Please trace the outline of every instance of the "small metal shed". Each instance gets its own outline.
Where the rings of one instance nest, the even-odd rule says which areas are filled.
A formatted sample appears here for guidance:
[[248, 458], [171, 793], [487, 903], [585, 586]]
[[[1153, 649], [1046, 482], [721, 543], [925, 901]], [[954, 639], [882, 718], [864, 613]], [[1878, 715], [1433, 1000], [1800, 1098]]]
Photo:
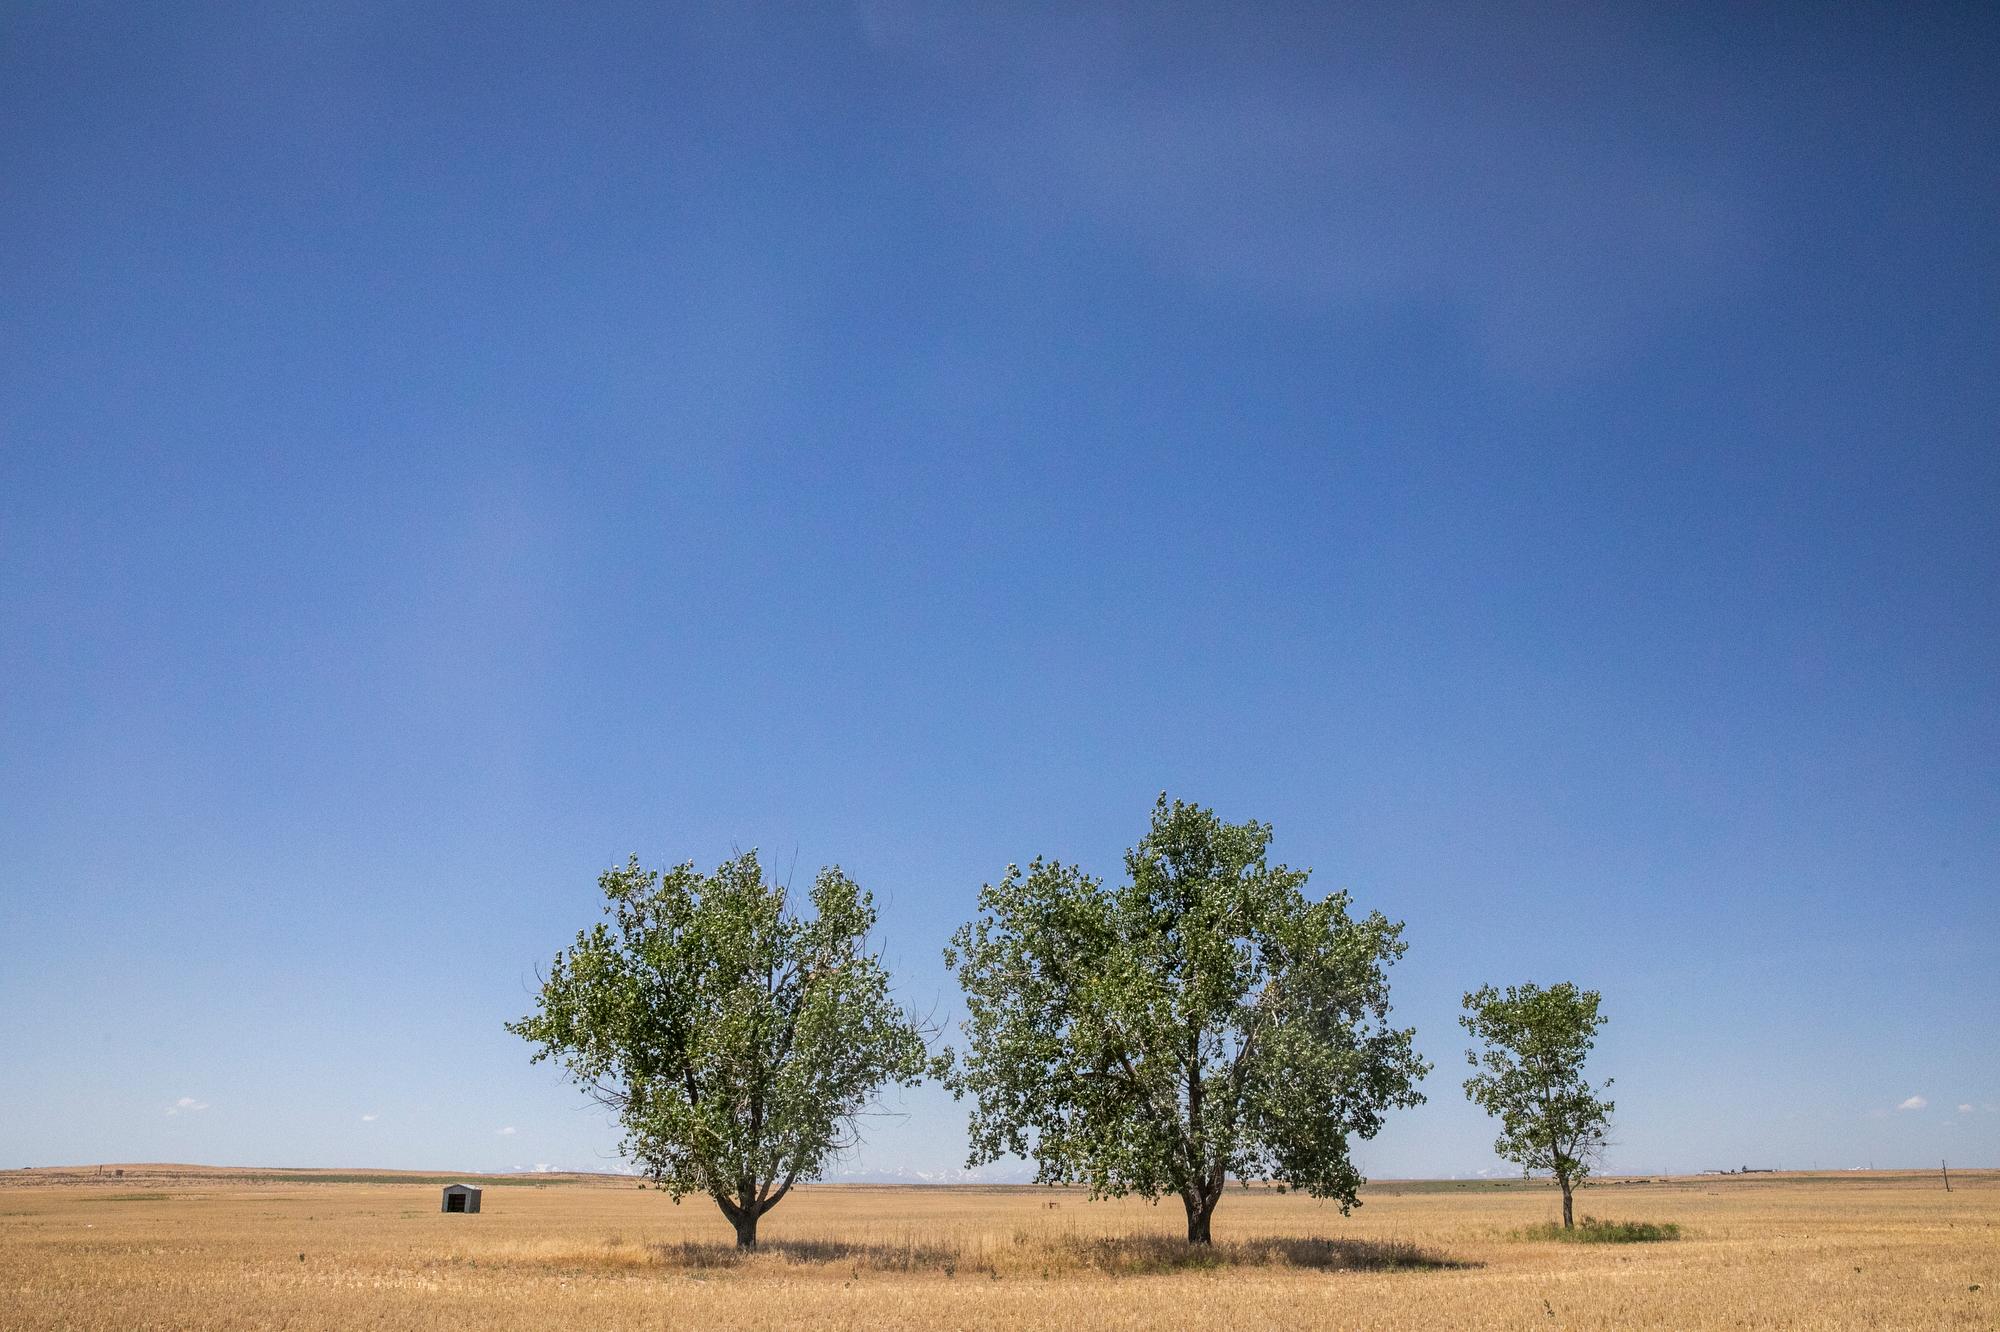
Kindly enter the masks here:
[[447, 1213], [476, 1213], [480, 1212], [482, 1190], [478, 1187], [461, 1184], [453, 1184], [443, 1188], [441, 1211]]

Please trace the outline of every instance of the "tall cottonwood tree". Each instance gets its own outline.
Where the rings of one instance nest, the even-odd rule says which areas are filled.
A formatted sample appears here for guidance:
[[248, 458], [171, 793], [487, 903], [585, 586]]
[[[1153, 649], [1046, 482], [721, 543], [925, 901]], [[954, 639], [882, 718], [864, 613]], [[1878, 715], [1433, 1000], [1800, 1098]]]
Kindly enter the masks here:
[[1040, 1183], [1086, 1183], [1095, 1195], [1178, 1196], [1184, 1203], [1190, 1242], [1209, 1243], [1212, 1217], [1228, 1177], [1274, 1179], [1350, 1208], [1362, 1179], [1349, 1157], [1350, 1140], [1374, 1136], [1387, 1109], [1422, 1102], [1415, 1086], [1428, 1068], [1412, 1049], [1412, 1031], [1389, 1026], [1386, 967], [1404, 953], [1400, 927], [1377, 913], [1356, 920], [1345, 892], [1310, 901], [1303, 892], [1309, 873], [1268, 864], [1269, 824], [1225, 824], [1211, 811], [1160, 796], [1147, 834], [1126, 856], [1127, 883], [1111, 888], [1077, 868], [1039, 859], [981, 889], [980, 916], [957, 931], [945, 957], [967, 993], [966, 1049], [947, 1081], [958, 1095], [973, 1097], [970, 1165], [1013, 1154], [1034, 1158]]
[[625, 1132], [624, 1151], [678, 1202], [689, 1193], [707, 1193], [734, 1226], [739, 1247], [755, 1245], [759, 1220], [799, 1181], [818, 1178], [831, 1155], [856, 1141], [856, 1120], [884, 1083], [912, 1084], [940, 1065], [929, 1057], [923, 1028], [891, 1000], [887, 971], [865, 945], [876, 918], [871, 899], [837, 868], [822, 869], [812, 885], [810, 916], [793, 913], [786, 888], [766, 883], [754, 850], [702, 875], [688, 862], [661, 873], [642, 870], [636, 858], [600, 877], [608, 916], [557, 956], [541, 988], [536, 1012], [507, 1027], [538, 1047], [533, 1059], [554, 1059], [598, 1101], [616, 1112]]
[[1532, 983], [1500, 990], [1490, 985], [1465, 995], [1460, 1023], [1484, 1048], [1467, 1051], [1467, 1062], [1479, 1071], [1463, 1083], [1468, 1098], [1502, 1122], [1495, 1153], [1523, 1167], [1524, 1175], [1543, 1170], [1554, 1176], [1562, 1192], [1563, 1226], [1573, 1228], [1573, 1189], [1588, 1176], [1605, 1148], [1614, 1104], [1597, 1093], [1612, 1086], [1610, 1078], [1597, 1090], [1583, 1076], [1583, 1065], [1606, 1018], [1599, 1013], [1601, 994], [1564, 982], [1545, 989]]

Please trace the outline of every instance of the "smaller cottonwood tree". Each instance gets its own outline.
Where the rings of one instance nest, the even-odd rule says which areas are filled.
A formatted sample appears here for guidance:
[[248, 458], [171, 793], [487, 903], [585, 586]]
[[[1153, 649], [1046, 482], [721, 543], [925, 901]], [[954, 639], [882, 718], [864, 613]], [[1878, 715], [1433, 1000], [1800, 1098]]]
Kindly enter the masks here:
[[1479, 1071], [1464, 1083], [1467, 1098], [1502, 1121], [1495, 1153], [1522, 1167], [1525, 1175], [1540, 1171], [1552, 1174], [1561, 1189], [1564, 1227], [1573, 1228], [1573, 1189], [1589, 1175], [1605, 1149], [1614, 1103], [1598, 1094], [1612, 1085], [1610, 1078], [1595, 1090], [1584, 1077], [1583, 1065], [1606, 1018], [1599, 1013], [1600, 995], [1566, 982], [1545, 989], [1533, 983], [1500, 990], [1490, 985], [1464, 996], [1460, 1023], [1484, 1048], [1467, 1051], [1468, 1063]]
[[557, 956], [540, 991], [537, 1011], [507, 1027], [538, 1047], [533, 1060], [555, 1059], [595, 1100], [616, 1111], [625, 1133], [623, 1151], [678, 1202], [689, 1193], [707, 1193], [734, 1226], [739, 1247], [755, 1246], [759, 1221], [798, 1182], [818, 1178], [831, 1156], [858, 1141], [857, 1120], [885, 1083], [912, 1085], [934, 1069], [924, 1028], [892, 1002], [887, 971], [865, 945], [876, 918], [870, 897], [836, 867], [821, 870], [811, 889], [811, 916], [794, 913], [785, 887], [767, 883], [753, 850], [703, 875], [689, 862], [662, 873], [643, 870], [636, 858], [600, 877], [608, 916]]

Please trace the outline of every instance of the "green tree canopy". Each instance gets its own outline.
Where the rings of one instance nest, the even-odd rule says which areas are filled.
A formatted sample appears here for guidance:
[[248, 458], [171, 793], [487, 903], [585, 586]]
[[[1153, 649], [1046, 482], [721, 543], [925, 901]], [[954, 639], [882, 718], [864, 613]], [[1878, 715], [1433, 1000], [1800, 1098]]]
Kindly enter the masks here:
[[1428, 1067], [1412, 1050], [1412, 1031], [1389, 1026], [1386, 968], [1404, 953], [1400, 927], [1377, 913], [1355, 920], [1345, 892], [1310, 901], [1303, 892], [1309, 873], [1268, 864], [1269, 824], [1223, 824], [1212, 811], [1160, 796], [1148, 834], [1126, 856], [1127, 883], [1111, 889], [1078, 868], [1040, 859], [981, 889], [979, 916], [956, 932], [945, 957], [967, 993], [966, 1049], [949, 1079], [955, 1093], [975, 1099], [970, 1129], [972, 1165], [1010, 1153], [1035, 1159], [1041, 1183], [1087, 1183], [1095, 1196], [1175, 1194], [1186, 1206], [1189, 1240], [1208, 1243], [1211, 1217], [1228, 1178], [1272, 1178], [1351, 1208], [1362, 1179], [1348, 1156], [1351, 1139], [1373, 1137], [1387, 1108], [1421, 1103], [1416, 1086]]
[[1467, 1051], [1468, 1063], [1479, 1071], [1463, 1084], [1468, 1098], [1502, 1122], [1495, 1153], [1522, 1166], [1525, 1175], [1541, 1170], [1553, 1174], [1562, 1191], [1564, 1227], [1573, 1227], [1573, 1188], [1587, 1177], [1605, 1147], [1614, 1103], [1601, 1097], [1582, 1074], [1598, 1028], [1608, 1019], [1599, 1014], [1600, 994], [1566, 982], [1544, 989], [1534, 983], [1499, 990], [1490, 985], [1464, 996], [1461, 1024], [1485, 1048]]
[[812, 886], [809, 918], [790, 911], [785, 888], [766, 883], [754, 850], [702, 875], [688, 862], [661, 874], [641, 869], [637, 858], [600, 876], [608, 917], [558, 954], [540, 991], [537, 1011], [507, 1027], [538, 1047], [533, 1059], [555, 1059], [597, 1100], [616, 1111], [625, 1132], [623, 1150], [678, 1201], [693, 1192], [709, 1194], [736, 1228], [739, 1246], [755, 1245], [757, 1223], [798, 1181], [818, 1178], [831, 1155], [856, 1141], [856, 1121], [884, 1083], [913, 1084], [934, 1068], [921, 1027], [891, 1000], [888, 973], [865, 945], [876, 918], [870, 897], [837, 868], [822, 869]]

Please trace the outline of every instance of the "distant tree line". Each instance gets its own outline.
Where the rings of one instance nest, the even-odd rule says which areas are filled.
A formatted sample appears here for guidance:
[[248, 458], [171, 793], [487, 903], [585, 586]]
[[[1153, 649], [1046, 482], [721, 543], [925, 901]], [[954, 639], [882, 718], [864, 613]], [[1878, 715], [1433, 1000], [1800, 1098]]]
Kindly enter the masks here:
[[[1113, 886], [1077, 867], [1039, 858], [980, 889], [977, 915], [954, 934], [944, 959], [966, 994], [962, 1050], [935, 1049], [936, 1030], [893, 1000], [888, 972], [869, 941], [877, 919], [871, 897], [835, 866], [819, 871], [803, 905], [766, 875], [753, 850], [702, 874], [691, 863], [649, 872], [635, 859], [600, 876], [606, 916], [554, 958], [530, 1015], [507, 1025], [619, 1118], [626, 1154], [675, 1199], [706, 1193], [751, 1248], [762, 1216], [859, 1139], [858, 1122], [883, 1088], [935, 1078], [972, 1103], [969, 1166], [1013, 1155], [1034, 1161], [1038, 1183], [1086, 1185], [1092, 1196], [1178, 1197], [1191, 1243], [1210, 1243], [1212, 1218], [1229, 1179], [1270, 1181], [1352, 1209], [1363, 1180], [1350, 1149], [1378, 1133], [1388, 1110], [1418, 1105], [1429, 1064], [1414, 1051], [1414, 1031], [1391, 1024], [1387, 969], [1405, 953], [1402, 924], [1355, 911], [1347, 892], [1308, 897], [1308, 872], [1269, 862], [1270, 824], [1223, 822], [1210, 810], [1162, 796]], [[1612, 1109], [1581, 1076], [1597, 1028], [1599, 995], [1564, 984], [1469, 992], [1461, 1022], [1480, 1044], [1466, 1094], [1501, 1121], [1500, 1156], [1558, 1180], [1568, 1226], [1572, 1191], [1601, 1153]]]

